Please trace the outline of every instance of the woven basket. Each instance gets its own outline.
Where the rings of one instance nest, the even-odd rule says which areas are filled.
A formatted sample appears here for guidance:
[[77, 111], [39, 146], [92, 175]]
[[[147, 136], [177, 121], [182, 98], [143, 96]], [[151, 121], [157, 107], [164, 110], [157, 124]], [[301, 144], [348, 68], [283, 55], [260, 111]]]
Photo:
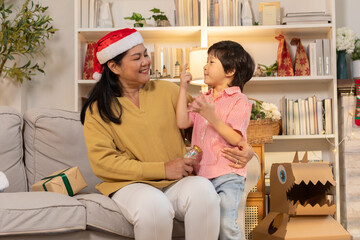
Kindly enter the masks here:
[[[265, 119], [262, 119], [258, 120], [250, 120], [250, 122], [247, 131], [247, 140], [249, 144], [253, 144], [272, 143], [273, 141], [272, 136], [275, 135], [279, 135], [281, 131], [281, 121], [279, 120]], [[249, 100], [253, 100], [258, 102], [261, 103], [261, 101], [251, 98], [249, 98]]]

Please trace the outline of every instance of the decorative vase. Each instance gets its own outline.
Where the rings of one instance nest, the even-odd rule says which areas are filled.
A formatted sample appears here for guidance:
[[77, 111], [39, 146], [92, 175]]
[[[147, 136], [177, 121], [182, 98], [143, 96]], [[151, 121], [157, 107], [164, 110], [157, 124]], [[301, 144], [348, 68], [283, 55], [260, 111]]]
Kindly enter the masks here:
[[352, 78], [359, 78], [360, 76], [360, 60], [354, 60], [356, 61], [352, 61]]
[[337, 51], [337, 79], [348, 79], [347, 68], [346, 55], [346, 51], [344, 50], [340, 50], [342, 51]]
[[170, 26], [170, 22], [167, 20], [157, 20], [156, 22], [156, 26], [159, 27], [165, 27]]

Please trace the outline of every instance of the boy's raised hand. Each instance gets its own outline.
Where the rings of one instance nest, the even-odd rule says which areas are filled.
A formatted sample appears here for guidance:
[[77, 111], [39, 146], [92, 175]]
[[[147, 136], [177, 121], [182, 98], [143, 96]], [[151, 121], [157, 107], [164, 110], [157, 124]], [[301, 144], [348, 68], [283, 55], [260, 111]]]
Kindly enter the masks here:
[[189, 84], [192, 79], [192, 76], [190, 72], [186, 72], [186, 71], [188, 64], [186, 63], [183, 67], [183, 68], [180, 75], [180, 87], [187, 89]]
[[208, 120], [211, 124], [215, 122], [218, 118], [215, 112], [214, 104], [212, 98], [210, 98], [209, 103], [206, 99], [202, 92], [199, 93], [200, 98], [198, 98], [190, 104], [188, 105], [192, 108], [189, 109], [189, 111], [198, 113], [203, 117]]

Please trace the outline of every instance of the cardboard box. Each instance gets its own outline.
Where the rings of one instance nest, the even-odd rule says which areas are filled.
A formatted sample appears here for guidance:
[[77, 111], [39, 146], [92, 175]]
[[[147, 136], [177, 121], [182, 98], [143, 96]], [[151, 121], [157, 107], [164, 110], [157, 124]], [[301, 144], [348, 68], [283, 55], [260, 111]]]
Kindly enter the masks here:
[[308, 163], [307, 154], [306, 152], [301, 162], [299, 162], [297, 152], [292, 163], [277, 163], [272, 165], [270, 175], [270, 213], [253, 229], [253, 240], [262, 240], [283, 239], [287, 240], [324, 239], [351, 239], [350, 234], [331, 216], [335, 214], [336, 206], [333, 201], [333, 196], [336, 183], [333, 176], [331, 168], [328, 163]]
[[56, 192], [71, 196], [77, 193], [84, 188], [88, 186], [80, 171], [78, 167], [73, 167], [55, 172], [49, 176], [44, 178], [40, 181], [32, 185], [32, 191], [45, 191]]

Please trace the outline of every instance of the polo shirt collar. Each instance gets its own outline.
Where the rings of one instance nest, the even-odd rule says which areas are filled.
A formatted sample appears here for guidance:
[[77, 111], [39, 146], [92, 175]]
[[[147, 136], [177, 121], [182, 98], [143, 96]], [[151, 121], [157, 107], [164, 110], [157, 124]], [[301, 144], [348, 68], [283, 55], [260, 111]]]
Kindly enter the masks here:
[[[231, 87], [227, 88], [222, 92], [224, 92], [228, 95], [232, 95], [236, 93], [241, 93], [240, 87], [236, 86]], [[209, 91], [204, 94], [205, 95], [212, 95], [213, 93], [213, 89], [212, 87]]]

